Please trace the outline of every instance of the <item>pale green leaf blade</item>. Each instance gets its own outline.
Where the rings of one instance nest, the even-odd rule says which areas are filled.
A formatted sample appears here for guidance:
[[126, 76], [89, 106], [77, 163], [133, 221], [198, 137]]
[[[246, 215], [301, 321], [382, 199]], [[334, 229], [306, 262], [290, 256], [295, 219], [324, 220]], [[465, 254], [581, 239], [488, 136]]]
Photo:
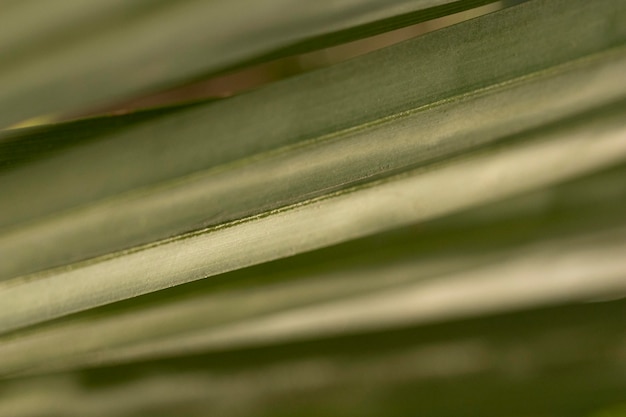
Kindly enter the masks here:
[[[223, 275], [216, 280], [205, 280], [107, 306], [0, 338], [0, 376], [25, 371], [29, 373], [132, 361], [270, 344], [303, 338], [326, 337], [341, 328], [341, 333], [354, 333], [366, 329], [394, 327], [406, 322], [437, 322], [457, 316], [479, 315], [531, 306], [608, 296], [626, 292], [625, 267], [619, 252], [623, 251], [626, 194], [625, 171], [622, 167], [428, 223]], [[277, 326], [282, 321], [290, 326]]]
[[[4, 307], [0, 312], [0, 331], [12, 330], [75, 312], [293, 254], [318, 248], [398, 227], [500, 199], [598, 170], [626, 159], [626, 126], [622, 123], [625, 110], [623, 104], [614, 109], [554, 128], [532, 133], [520, 141], [451, 160], [446, 163], [410, 171], [376, 182], [260, 215], [127, 251], [30, 276], [20, 277], [0, 283], [0, 301]], [[573, 164], [580, 154], [586, 157]], [[41, 302], [41, 294], [46, 294], [45, 303]]]

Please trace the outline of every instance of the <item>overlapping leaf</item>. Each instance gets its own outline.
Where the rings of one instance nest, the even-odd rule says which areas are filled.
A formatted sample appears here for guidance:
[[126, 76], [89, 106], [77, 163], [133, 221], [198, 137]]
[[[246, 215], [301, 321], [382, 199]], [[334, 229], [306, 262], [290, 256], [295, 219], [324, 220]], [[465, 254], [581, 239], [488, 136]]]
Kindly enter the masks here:
[[[0, 411], [9, 415], [207, 415], [302, 415], [306, 405], [309, 415], [407, 415], [418, 410], [429, 415], [525, 416], [552, 413], [586, 416], [599, 411], [620, 413], [624, 380], [624, 316], [626, 213], [626, 4], [620, 1], [534, 0], [346, 62], [286, 80], [229, 99], [4, 132], [1, 144], [0, 273]], [[0, 99], [16, 104], [5, 120], [96, 103], [253, 60], [324, 46], [486, 2], [337, 2], [334, 7], [304, 6], [291, 16], [268, 20], [239, 34], [234, 17], [245, 20], [295, 3], [266, 0], [235, 14], [233, 2], [112, 2], [94, 7], [76, 0], [64, 0], [48, 17], [29, 2], [9, 4], [8, 15], [41, 22], [47, 41], [17, 25], [7, 25], [3, 53], [16, 59], [0, 71], [0, 82], [14, 83]], [[196, 23], [222, 19], [215, 28], [181, 27], [192, 15]], [[87, 25], [91, 20], [125, 22], [114, 31]], [[171, 21], [148, 43], [145, 34], [167, 16]], [[119, 59], [105, 64], [113, 44], [118, 44]], [[23, 63], [47, 63], [19, 74]], [[158, 57], [159, 50], [177, 55], [171, 62]], [[170, 48], [182, 39], [190, 40], [187, 48]], [[63, 25], [70, 20], [84, 23], [70, 30]], [[209, 18], [198, 13], [205, 8], [217, 12]], [[213, 34], [232, 24], [221, 40]], [[96, 45], [103, 55], [91, 61]]]

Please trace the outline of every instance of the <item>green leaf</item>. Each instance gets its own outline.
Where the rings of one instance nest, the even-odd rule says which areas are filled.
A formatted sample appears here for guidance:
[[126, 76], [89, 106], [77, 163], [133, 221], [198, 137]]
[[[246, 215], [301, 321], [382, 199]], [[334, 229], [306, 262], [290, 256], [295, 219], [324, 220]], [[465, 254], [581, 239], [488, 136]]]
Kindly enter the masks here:
[[[0, 175], [0, 192], [11, 197], [0, 209], [0, 225], [6, 227], [0, 245], [9, 260], [0, 267], [0, 278], [6, 279], [140, 245], [207, 227], [215, 227], [389, 176], [492, 144], [515, 135], [578, 115], [625, 98], [626, 85], [619, 81], [626, 67], [625, 49], [613, 46], [626, 38], [617, 25], [614, 32], [606, 31], [606, 11], [617, 19], [624, 10], [620, 3], [594, 3], [593, 9], [581, 0], [577, 8], [570, 2], [566, 13], [544, 14], [545, 4], [539, 0], [425, 36], [334, 67], [311, 73], [235, 98], [192, 108], [119, 133], [114, 133]], [[549, 44], [542, 40], [556, 27], [584, 29], [587, 36], [571, 44], [571, 34], [564, 30]], [[32, 141], [33, 134], [27, 130], [14, 137], [15, 143]], [[50, 132], [48, 140], [66, 136], [63, 128]], [[95, 121], [80, 126], [88, 133], [98, 128]]]
[[[626, 107], [622, 104], [615, 109], [542, 131], [533, 133], [505, 146], [497, 147], [429, 167], [415, 169], [381, 180], [251, 217], [129, 250], [101, 257], [32, 276], [18, 277], [0, 284], [0, 300], [5, 308], [0, 313], [0, 331], [11, 330], [89, 308], [297, 253], [318, 248], [431, 218], [558, 182], [610, 165], [626, 158], [623, 118]], [[569, 163], [579, 155], [586, 156], [576, 164]], [[47, 303], [39, 303], [41, 294], [46, 294]]]
[[23, 0], [6, 6], [0, 16], [0, 106], [0, 127], [39, 115], [51, 113], [65, 113], [100, 105], [182, 82], [207, 73], [213, 73], [254, 60], [262, 60], [323, 47], [441, 16], [491, 2], [496, 0], [392, 0], [336, 0], [326, 5], [290, 0], [231, 1], [227, 0], [169, 2], [157, 0], [91, 2], [83, 0], [61, 0], [50, 4], [35, 0]]
[[57, 414], [66, 416], [99, 415], [137, 416], [156, 413], [163, 416], [179, 416], [182, 412], [190, 416], [303, 416], [405, 416], [418, 412], [433, 416], [450, 416], [462, 409], [467, 416], [589, 415], [599, 409], [623, 404], [624, 373], [618, 371], [623, 364], [623, 315], [626, 303], [619, 300], [606, 303], [591, 303], [556, 307], [428, 325], [410, 326], [392, 331], [374, 332], [256, 348], [217, 352], [113, 366], [97, 367], [73, 373], [62, 373], [4, 381], [0, 399], [0, 413], [16, 416]]
[[[615, 0], [533, 0], [338, 64], [280, 81], [231, 98], [0, 132], [0, 415], [99, 415], [352, 416], [356, 415], [591, 416], [623, 409], [626, 290], [626, 77], [626, 3]], [[0, 123], [44, 112], [87, 111], [88, 107], [242, 65], [355, 39], [489, 1], [342, 0], [307, 4], [291, 0], [231, 1], [110, 1], [60, 0], [54, 9], [33, 0], [1, 0], [0, 59], [0, 102], [5, 108]]]
[[626, 203], [625, 165], [617, 168], [560, 185], [423, 224], [418, 228], [407, 228], [226, 274], [216, 279], [204, 280], [95, 309], [36, 327], [19, 335], [11, 334], [0, 340], [0, 375], [74, 369], [89, 366], [185, 355], [191, 352], [207, 352], [323, 337], [338, 333], [351, 333], [400, 325], [408, 321], [415, 323], [438, 322], [452, 318], [480, 315], [525, 307], [609, 295], [626, 288], [621, 271], [626, 267], [619, 253], [624, 250], [625, 226], [622, 209]]

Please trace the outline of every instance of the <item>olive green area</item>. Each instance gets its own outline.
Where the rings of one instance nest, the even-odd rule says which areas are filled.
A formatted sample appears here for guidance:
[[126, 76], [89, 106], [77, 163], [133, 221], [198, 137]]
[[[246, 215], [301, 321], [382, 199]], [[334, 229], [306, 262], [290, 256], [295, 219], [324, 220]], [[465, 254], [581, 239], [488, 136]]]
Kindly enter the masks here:
[[[112, 382], [127, 381], [134, 371], [137, 376], [152, 375], [161, 371], [180, 372], [200, 368], [219, 373], [234, 372], [243, 368], [252, 369], [256, 366], [320, 356], [330, 356], [341, 362], [374, 361], [377, 355], [414, 347], [478, 340], [505, 354], [491, 363], [492, 369], [476, 371], [474, 377], [479, 383], [475, 392], [470, 388], [473, 378], [456, 380], [458, 397], [470, 402], [476, 393], [476, 408], [468, 407], [467, 412], [471, 415], [480, 415], [480, 408], [485, 407], [486, 412], [519, 415], [542, 411], [574, 411], [583, 406], [596, 406], [607, 400], [624, 401], [619, 389], [626, 381], [626, 376], [618, 370], [625, 365], [619, 355], [626, 335], [621, 318], [626, 311], [626, 302], [621, 301], [563, 306], [483, 318], [458, 320], [447, 323], [359, 335], [307, 341], [285, 345], [201, 355], [142, 363], [130, 366], [97, 368], [77, 373], [86, 387], [102, 387]], [[421, 403], [437, 412], [437, 407], [446, 407], [443, 399], [450, 396], [444, 391], [428, 402], [426, 393], [438, 391], [446, 386], [445, 382], [435, 387], [416, 379], [416, 385], [424, 391], [425, 396], [405, 405], [392, 398], [409, 398], [415, 386], [389, 387], [390, 404], [396, 403], [402, 411], [421, 408]], [[516, 394], [528, 389], [534, 382], [548, 389], [538, 398], [516, 398]], [[592, 382], [599, 383], [593, 390], [607, 389], [595, 399], [586, 395], [577, 402], [574, 393], [584, 394]], [[494, 390], [510, 401], [492, 401]], [[551, 380], [562, 380], [560, 386], [550, 386]], [[458, 404], [449, 404], [450, 412], [458, 408]], [[567, 339], [579, 345], [566, 347]], [[516, 404], [515, 410], [507, 409], [511, 404]], [[543, 390], [534, 387], [533, 392], [538, 393]], [[369, 381], [375, 387], [377, 381]], [[498, 388], [498, 382], [506, 385]], [[514, 389], [508, 393], [507, 386]]]
[[[477, 318], [353, 335], [302, 341], [294, 343], [136, 363], [113, 367], [95, 367], [77, 372], [2, 381], [0, 410], [13, 411], [15, 416], [39, 414], [72, 416], [96, 409], [95, 415], [114, 412], [118, 416], [136, 416], [154, 412], [164, 416], [175, 415], [261, 416], [325, 416], [380, 415], [403, 416], [417, 412], [435, 416], [450, 416], [460, 411], [469, 416], [570, 416], [591, 417], [623, 408], [624, 364], [623, 358], [624, 330], [622, 318], [626, 310], [626, 302], [620, 301], [564, 305]], [[29, 400], [34, 402], [27, 408], [32, 414], [19, 410]]]
[[334, 1], [331, 8], [292, 0], [274, 1], [165, 1], [144, 0], [131, 2], [115, 0], [96, 5], [78, 0], [64, 0], [49, 4], [34, 0], [4, 4], [0, 20], [0, 128], [39, 115], [74, 112], [185, 82], [199, 76], [219, 72], [245, 64], [321, 48], [486, 4], [495, 0], [386, 0]]
[[[56, 124], [21, 128], [5, 132], [0, 142], [0, 171], [13, 169], [20, 165], [27, 164], [36, 160], [50, 156], [69, 148], [79, 146], [107, 135], [114, 134], [139, 124], [152, 121], [157, 119], [200, 104], [200, 102], [194, 102], [171, 106], [135, 111], [120, 115], [109, 115], [87, 118], [69, 122], [61, 122]], [[203, 105], [213, 100], [202, 100]]]
[[623, 215], [626, 205], [626, 165], [622, 164], [585, 177], [509, 199], [420, 224], [359, 239], [310, 252], [226, 273], [209, 280], [201, 280], [114, 303], [50, 322], [51, 324], [131, 311], [208, 294], [259, 288], [264, 286], [329, 274], [333, 271], [367, 270], [386, 263], [393, 264], [402, 259], [433, 259], [462, 254], [479, 258], [482, 253], [498, 253], [499, 249], [521, 246], [541, 239], [574, 236], [586, 231], [611, 229], [626, 221]]
[[[532, 0], [337, 64], [279, 81], [233, 97], [0, 132], [0, 416], [261, 416], [626, 417], [626, 91], [626, 2], [615, 0]], [[43, 114], [88, 114], [90, 108], [254, 63], [342, 43], [483, 4], [490, 0], [342, 0], [307, 2], [294, 0], [58, 1], [55, 8], [36, 0], [0, 0], [0, 126]]]
[[[152, 349], [132, 359], [184, 355], [192, 346], [194, 350], [220, 350], [203, 342], [182, 343], [189, 334], [209, 334], [229, 325], [235, 325], [278, 314], [289, 314], [299, 309], [320, 306], [322, 312], [328, 302], [345, 303], [347, 310], [354, 299], [369, 297], [376, 293], [445, 281], [464, 272], [470, 281], [478, 270], [484, 276], [499, 265], [525, 259], [532, 263], [531, 252], [547, 253], [547, 260], [561, 257], [575, 250], [587, 235], [601, 235], [585, 244], [586, 251], [604, 247], [609, 251], [612, 244], [603, 236], [625, 227], [623, 212], [626, 208], [626, 167], [622, 165], [579, 179], [407, 228], [400, 229], [229, 273], [92, 309], [5, 335], [0, 340], [0, 375], [7, 376], [25, 372], [40, 373], [51, 367], [55, 369], [74, 369], [90, 364], [114, 363], [133, 347], [148, 342]], [[535, 272], [540, 272], [546, 282], [559, 278], [547, 270], [545, 260]], [[342, 332], [359, 332], [358, 327], [346, 324]], [[594, 294], [584, 293], [581, 299], [594, 298]], [[157, 350], [162, 345], [173, 346], [164, 351]], [[509, 277], [504, 275], [498, 279], [505, 283]], [[613, 291], [607, 287], [597, 294]], [[64, 344], [63, 340], [76, 340], [71, 344]], [[528, 299], [523, 302], [532, 305], [535, 301]], [[237, 346], [255, 344], [249, 341]]]
[[[294, 77], [205, 108], [201, 106], [97, 141], [0, 177], [0, 193], [9, 197], [0, 211], [0, 227], [6, 227], [142, 187], [146, 187], [237, 161], [287, 146], [292, 146], [349, 129], [353, 129], [442, 101], [624, 45], [626, 38], [624, 3], [602, 0], [592, 2], [576, 1], [533, 1], [426, 35], [332, 67]], [[48, 181], [54, 181], [57, 187], [48, 187]], [[81, 187], [88, 180], [90, 187]]]
[[[258, 215], [459, 155], [553, 125], [565, 125], [625, 97], [626, 87], [619, 79], [626, 69], [623, 28], [605, 18], [607, 14], [619, 22], [625, 9], [618, 3], [569, 2], [565, 12], [550, 13], [553, 2], [536, 1], [480, 18], [332, 67], [290, 79], [241, 96], [189, 108], [120, 131], [97, 133], [106, 122], [98, 119], [58, 127], [48, 133], [50, 141], [67, 141], [67, 128], [77, 137], [98, 137], [7, 171], [0, 175], [0, 190], [7, 198], [0, 209], [0, 247], [9, 260], [0, 266], [0, 278], [8, 279], [123, 250], [173, 236]], [[20, 133], [15, 143], [42, 143], [46, 128]], [[558, 25], [587, 33], [563, 33], [551, 42], [543, 42]]]
[[[0, 329], [4, 332], [101, 305], [161, 289], [353, 239], [424, 221], [550, 185], [593, 172], [623, 161], [626, 154], [626, 144], [624, 140], [624, 106], [622, 102], [569, 122], [530, 132], [501, 146], [495, 146], [357, 186], [251, 217], [182, 235], [35, 274], [10, 279], [0, 284], [0, 300], [6, 310], [0, 310]], [[605, 266], [613, 271], [622, 258], [609, 258]], [[412, 133], [394, 130], [399, 139]], [[46, 294], [46, 303], [41, 303], [40, 294]], [[615, 279], [612, 272], [604, 278]], [[595, 283], [602, 284], [599, 276]]]
[[223, 71], [236, 69], [285, 57], [304, 53], [330, 47], [373, 36], [437, 18], [443, 17], [474, 8], [493, 3], [494, 0], [460, 0], [443, 4], [426, 9], [419, 10], [346, 29], [304, 40], [269, 53], [238, 64]]
[[[360, 132], [355, 132], [271, 155], [260, 155], [246, 165], [239, 164], [186, 179], [171, 182], [152, 189], [143, 189], [79, 208], [7, 231], [0, 238], [0, 248], [10, 258], [0, 268], [0, 277], [5, 279], [98, 256], [188, 232], [229, 222], [381, 179], [405, 171], [447, 160], [464, 153], [523, 141], [530, 136], [587, 120], [592, 120], [607, 109], [582, 113], [577, 110], [619, 97], [620, 90], [614, 87], [609, 74], [626, 70], [626, 59], [618, 60], [619, 65], [613, 66], [614, 56], [608, 59], [610, 72], [606, 72], [604, 59], [553, 74], [530, 81], [524, 80], [516, 85], [448, 103]], [[591, 75], [598, 77], [604, 85], [587, 87], [594, 95], [582, 94], [574, 83]], [[502, 105], [516, 98], [520, 91], [525, 91], [525, 97], [514, 104], [520, 110], [509, 119], [503, 120], [510, 108]], [[541, 99], [546, 88], [554, 90], [556, 94], [549, 99]], [[531, 127], [559, 117], [560, 121], [526, 131]], [[608, 105], [609, 112], [620, 114], [621, 104]], [[480, 114], [469, 120], [464, 116], [467, 110]], [[440, 128], [441, 123], [449, 123], [446, 128]], [[412, 133], [418, 126], [419, 134]], [[42, 196], [32, 196], [37, 201]]]

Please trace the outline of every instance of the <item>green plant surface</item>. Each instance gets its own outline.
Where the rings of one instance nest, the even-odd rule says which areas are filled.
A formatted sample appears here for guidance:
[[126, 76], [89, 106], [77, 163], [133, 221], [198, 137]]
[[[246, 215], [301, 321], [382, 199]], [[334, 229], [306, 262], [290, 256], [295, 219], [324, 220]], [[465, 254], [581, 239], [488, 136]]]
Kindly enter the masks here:
[[[623, 166], [581, 179], [450, 216], [412, 228], [394, 231], [223, 275], [217, 281], [209, 279], [94, 309], [0, 339], [0, 375], [40, 371], [53, 364], [52, 369], [74, 369], [90, 363], [105, 364], [223, 349], [337, 333], [338, 325], [343, 332], [357, 332], [367, 328], [382, 328], [406, 322], [435, 322], [457, 316], [480, 315], [535, 305], [549, 304], [606, 295], [625, 288], [621, 272], [626, 266], [619, 255], [624, 249], [624, 219], [622, 214], [626, 195]], [[271, 329], [282, 320], [294, 323], [289, 327]], [[324, 323], [329, 314], [338, 321]], [[490, 220], [481, 222], [477, 215]]]
[[[566, 51], [570, 38], [563, 32], [564, 43], [552, 42], [529, 48], [515, 40], [527, 37], [531, 18], [542, 10], [543, 2], [529, 3], [428, 35], [328, 69], [314, 72], [235, 98], [193, 107], [120, 132], [96, 133], [106, 124], [96, 119], [78, 125], [75, 136], [97, 137], [49, 157], [36, 160], [0, 175], [0, 191], [9, 197], [0, 208], [0, 225], [5, 226], [0, 245], [9, 260], [0, 267], [0, 278], [6, 279], [78, 261], [204, 228], [217, 226], [264, 213], [452, 157], [569, 118], [623, 99], [626, 86], [618, 81], [626, 67], [623, 47], [611, 46], [617, 41], [602, 38], [606, 26], [590, 25], [589, 36]], [[576, 28], [578, 19], [606, 19], [581, 1], [583, 11], [533, 20], [531, 32], [539, 39], [558, 24]], [[37, 144], [37, 136], [51, 142], [69, 136], [61, 124], [47, 136], [42, 128], [21, 130], [12, 137], [13, 149], [23, 142]], [[536, 70], [558, 53], [573, 59]], [[481, 31], [499, 36], [476, 37], [475, 43], [460, 42]], [[246, 124], [240, 122], [240, 114], [246, 114]], [[423, 55], [433, 59], [416, 60]], [[616, 6], [607, 2], [607, 10]]]
[[170, 106], [133, 111], [116, 108], [115, 103], [227, 70], [345, 42], [485, 4], [489, 0], [339, 0], [305, 3], [292, 0], [58, 1], [54, 7], [35, 0], [0, 0], [0, 126], [39, 115], [95, 114], [93, 108], [118, 110], [82, 119], [0, 130], [0, 416], [429, 416], [594, 417], [622, 414], [626, 381], [626, 85], [626, 2], [615, 0], [530, 0], [345, 61], [268, 84], [228, 98], [177, 102]]
[[336, 44], [486, 4], [496, 0], [338, 0], [325, 4], [292, 0], [214, 0], [210, 1], [114, 0], [95, 3], [83, 0], [56, 0], [54, 4], [37, 0], [24, 0], [3, 5], [0, 22], [0, 127], [44, 114], [72, 112], [180, 83], [201, 75], [218, 72], [253, 60], [259, 61]]
[[593, 412], [623, 404], [624, 364], [621, 354], [624, 342], [623, 317], [626, 306], [622, 301], [563, 305], [427, 325], [409, 326], [392, 330], [339, 336], [261, 347], [195, 354], [115, 366], [96, 366], [72, 373], [61, 373], [4, 381], [0, 394], [0, 411], [13, 416], [48, 415], [103, 415], [136, 416], [154, 413], [164, 416], [190, 415], [247, 416], [377, 416], [403, 416], [417, 412], [435, 416], [449, 416], [461, 411], [468, 416], [587, 416]]

